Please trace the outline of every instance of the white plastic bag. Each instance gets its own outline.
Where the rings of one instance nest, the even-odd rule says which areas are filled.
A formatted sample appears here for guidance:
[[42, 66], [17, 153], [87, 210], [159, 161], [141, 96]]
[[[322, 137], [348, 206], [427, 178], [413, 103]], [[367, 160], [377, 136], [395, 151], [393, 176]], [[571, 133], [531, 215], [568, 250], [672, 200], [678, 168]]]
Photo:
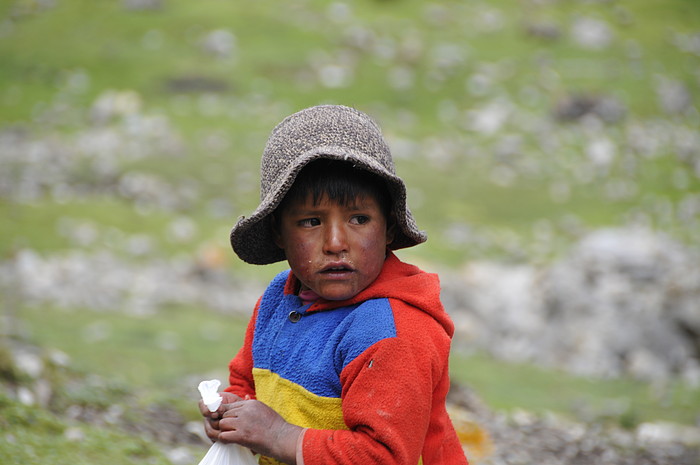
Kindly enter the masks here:
[[257, 461], [249, 449], [243, 447], [237, 444], [215, 442], [210, 448], [205, 456], [199, 463], [199, 465], [257, 465]]
[[[210, 448], [205, 456], [199, 463], [199, 465], [257, 465], [257, 461], [250, 450], [237, 444], [215, 442]], [[205, 404], [211, 412], [216, 411], [222, 402], [222, 398], [218, 393], [218, 389], [221, 384], [219, 380], [209, 380], [200, 382], [198, 389]]]

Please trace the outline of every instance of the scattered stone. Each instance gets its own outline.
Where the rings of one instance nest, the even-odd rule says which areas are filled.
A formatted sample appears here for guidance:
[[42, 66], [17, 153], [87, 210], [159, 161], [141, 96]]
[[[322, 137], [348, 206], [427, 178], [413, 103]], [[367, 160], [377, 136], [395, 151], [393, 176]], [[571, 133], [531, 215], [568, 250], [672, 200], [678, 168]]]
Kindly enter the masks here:
[[576, 121], [588, 116], [593, 116], [598, 118], [607, 123], [615, 123], [619, 121], [624, 117], [626, 110], [622, 103], [617, 99], [607, 96], [585, 95], [569, 95], [556, 103], [553, 113], [556, 118], [561, 121]]
[[79, 442], [85, 439], [85, 434], [82, 428], [76, 426], [67, 428], [64, 432], [64, 437], [68, 440], [74, 442]]
[[235, 52], [237, 43], [235, 35], [230, 30], [224, 29], [217, 29], [206, 34], [201, 43], [202, 48], [205, 52], [218, 58], [224, 59], [232, 57]]
[[142, 104], [140, 95], [133, 91], [119, 91], [109, 90], [102, 93], [95, 101], [92, 105], [90, 112], [92, 122], [99, 124], [105, 124], [111, 122], [117, 118], [123, 118], [140, 112]]
[[337, 63], [329, 62], [319, 65], [316, 69], [318, 79], [321, 85], [328, 88], [342, 88], [350, 85], [354, 78], [354, 67], [346, 63]]
[[35, 350], [27, 350], [27, 348], [18, 348], [13, 352], [14, 364], [19, 373], [29, 377], [31, 379], [36, 380], [43, 372], [44, 368], [44, 364], [39, 353]]
[[481, 108], [470, 111], [468, 117], [468, 128], [476, 132], [488, 135], [492, 135], [499, 131], [508, 120], [513, 110], [511, 102], [501, 100], [492, 102]]
[[700, 33], [696, 32], [687, 34], [675, 32], [673, 40], [674, 44], [683, 52], [693, 54], [700, 57]]
[[692, 446], [700, 446], [700, 428], [681, 425], [668, 422], [650, 422], [641, 424], [637, 427], [635, 432], [637, 440], [650, 446], [661, 443], [677, 442]]
[[587, 17], [576, 18], [572, 26], [571, 34], [574, 41], [583, 48], [600, 50], [608, 47], [613, 39], [613, 33], [608, 23], [598, 19]]
[[676, 80], [665, 78], [661, 78], [658, 82], [656, 90], [659, 105], [666, 114], [673, 115], [683, 114], [692, 108], [692, 96], [687, 86], [681, 82]]
[[531, 23], [527, 24], [525, 29], [528, 36], [534, 37], [539, 39], [543, 39], [549, 41], [555, 41], [561, 37], [561, 32], [560, 28], [557, 24], [550, 22], [540, 22], [538, 23]]

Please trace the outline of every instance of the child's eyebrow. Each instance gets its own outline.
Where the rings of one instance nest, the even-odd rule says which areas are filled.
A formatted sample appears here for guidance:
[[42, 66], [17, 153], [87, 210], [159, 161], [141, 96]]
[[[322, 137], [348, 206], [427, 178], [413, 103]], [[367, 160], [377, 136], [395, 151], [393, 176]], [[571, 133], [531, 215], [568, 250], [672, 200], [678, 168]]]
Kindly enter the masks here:
[[356, 203], [352, 203], [354, 204], [349, 204], [344, 207], [347, 208], [347, 209], [355, 211], [365, 210], [369, 208], [369, 207]]
[[290, 215], [296, 216], [303, 215], [316, 215], [322, 213], [322, 208], [315, 206], [309, 207], [303, 206], [305, 207], [288, 207], [285, 212]]
[[[317, 205], [312, 205], [314, 206], [290, 207], [287, 208], [287, 214], [295, 216], [318, 215], [324, 213], [325, 208]], [[360, 211], [369, 210], [371, 207], [360, 202], [354, 202], [350, 204], [343, 205], [343, 207], [351, 211]]]

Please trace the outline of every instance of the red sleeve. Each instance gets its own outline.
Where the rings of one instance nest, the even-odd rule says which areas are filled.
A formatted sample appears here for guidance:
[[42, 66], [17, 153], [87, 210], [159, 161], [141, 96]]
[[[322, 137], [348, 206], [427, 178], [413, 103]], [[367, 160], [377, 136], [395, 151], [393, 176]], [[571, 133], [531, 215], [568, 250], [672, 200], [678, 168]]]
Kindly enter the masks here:
[[239, 350], [235, 357], [229, 362], [229, 385], [224, 391], [233, 393], [241, 397], [248, 395], [252, 398], [255, 398], [255, 388], [252, 371], [253, 367], [252, 346], [258, 307], [261, 301], [258, 300], [253, 313], [246, 330], [243, 346]]
[[449, 338], [432, 318], [413, 308], [404, 306], [394, 310], [395, 314], [409, 315], [407, 321], [397, 323], [397, 337], [384, 339], [376, 343], [344, 368], [341, 374], [344, 419], [349, 430], [319, 430], [309, 429], [305, 434], [303, 445], [304, 465], [353, 464], [418, 464], [431, 420], [434, 389], [439, 383], [446, 369], [449, 352]]

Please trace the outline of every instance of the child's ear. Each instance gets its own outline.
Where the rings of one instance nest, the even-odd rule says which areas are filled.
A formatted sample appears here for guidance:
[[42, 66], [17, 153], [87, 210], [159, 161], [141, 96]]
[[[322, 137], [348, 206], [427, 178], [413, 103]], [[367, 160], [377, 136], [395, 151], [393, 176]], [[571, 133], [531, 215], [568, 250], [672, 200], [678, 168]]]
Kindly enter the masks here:
[[272, 233], [273, 242], [281, 249], [284, 249], [281, 234], [279, 230], [278, 222], [274, 212], [270, 216], [270, 222]]
[[387, 226], [386, 239], [386, 245], [387, 245], [391, 244], [394, 240], [396, 233], [397, 224], [395, 220], [394, 219], [393, 215], [391, 215], [388, 222]]

